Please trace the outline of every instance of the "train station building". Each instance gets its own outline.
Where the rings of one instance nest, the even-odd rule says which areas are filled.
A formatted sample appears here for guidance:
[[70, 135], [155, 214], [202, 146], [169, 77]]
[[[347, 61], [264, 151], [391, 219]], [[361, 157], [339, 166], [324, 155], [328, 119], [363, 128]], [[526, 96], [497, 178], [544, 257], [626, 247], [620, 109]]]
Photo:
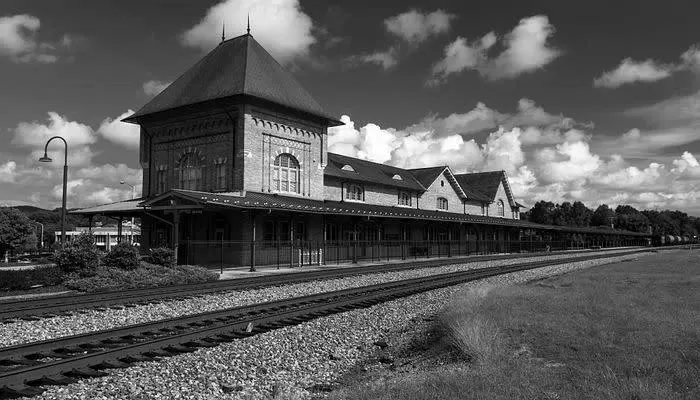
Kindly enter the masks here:
[[538, 225], [519, 219], [523, 206], [515, 199], [503, 170], [459, 175], [446, 165], [415, 169], [404, 169], [328, 152], [328, 128], [343, 124], [325, 110], [249, 33], [223, 42], [125, 121], [141, 126], [139, 159], [143, 170], [143, 198], [73, 211], [85, 215], [105, 214], [116, 218], [141, 217], [141, 249], [172, 245], [180, 263], [243, 265], [282, 263], [320, 263], [342, 259], [408, 257], [514, 251], [532, 249], [534, 242], [546, 247], [560, 243], [562, 247], [614, 244], [645, 244], [645, 235], [630, 232]]

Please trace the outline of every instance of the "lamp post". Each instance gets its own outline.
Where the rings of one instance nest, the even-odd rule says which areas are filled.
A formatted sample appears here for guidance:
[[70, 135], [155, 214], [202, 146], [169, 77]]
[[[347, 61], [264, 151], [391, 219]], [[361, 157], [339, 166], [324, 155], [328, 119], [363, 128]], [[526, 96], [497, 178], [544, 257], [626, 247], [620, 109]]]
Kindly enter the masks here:
[[40, 247], [41, 250], [43, 250], [44, 246], [44, 226], [42, 223], [35, 221], [33, 222], [41, 226]]
[[55, 139], [60, 139], [65, 144], [64, 160], [63, 183], [62, 203], [61, 218], [61, 246], [63, 247], [65, 243], [66, 239], [65, 226], [66, 206], [67, 188], [67, 176], [68, 168], [67, 163], [68, 151], [68, 147], [67, 143], [65, 139], [59, 136], [54, 136], [47, 141], [45, 147], [45, 152], [44, 156], [39, 159], [40, 162], [50, 162], [54, 161], [47, 155], [48, 144]]
[[[133, 244], [134, 242], [134, 218], [132, 215], [131, 220], [131, 225], [130, 236], [131, 234], [130, 243]], [[120, 184], [125, 184], [131, 187], [132, 191], [132, 201], [135, 197], [135, 186], [125, 182], [124, 180], [120, 180]]]

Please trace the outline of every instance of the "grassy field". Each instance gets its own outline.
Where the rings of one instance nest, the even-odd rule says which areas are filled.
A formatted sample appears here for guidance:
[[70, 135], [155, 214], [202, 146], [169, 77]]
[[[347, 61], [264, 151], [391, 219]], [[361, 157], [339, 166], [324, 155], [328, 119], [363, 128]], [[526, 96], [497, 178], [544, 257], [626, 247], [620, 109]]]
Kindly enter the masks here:
[[680, 250], [655, 254], [633, 261], [603, 266], [514, 287], [472, 290], [463, 292], [438, 319], [435, 327], [441, 337], [429, 351], [449, 352], [451, 362], [425, 370], [393, 375], [391, 379], [353, 385], [335, 393], [334, 398], [363, 399], [616, 399], [624, 400], [663, 399], [700, 399], [700, 251]]

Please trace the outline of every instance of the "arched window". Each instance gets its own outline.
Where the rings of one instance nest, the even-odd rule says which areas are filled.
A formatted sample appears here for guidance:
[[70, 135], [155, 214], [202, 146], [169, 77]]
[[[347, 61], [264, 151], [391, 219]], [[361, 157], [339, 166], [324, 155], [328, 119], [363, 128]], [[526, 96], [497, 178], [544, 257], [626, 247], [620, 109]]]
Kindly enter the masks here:
[[196, 153], [188, 153], [183, 155], [179, 163], [179, 188], [187, 190], [202, 190], [202, 184], [203, 168], [201, 158]]
[[364, 192], [363, 188], [359, 185], [350, 185], [346, 188], [346, 192], [345, 197], [347, 200], [364, 201]]
[[412, 199], [410, 194], [406, 192], [400, 192], [399, 195], [398, 204], [404, 206], [411, 206]]
[[442, 197], [438, 197], [437, 200], [437, 209], [440, 210], [447, 210], [448, 208], [448, 201], [446, 198]]
[[500, 216], [504, 216], [504, 204], [503, 200], [499, 199], [497, 205], [497, 215]]
[[300, 191], [299, 183], [300, 179], [300, 169], [299, 164], [295, 157], [289, 154], [284, 153], [277, 156], [274, 162], [273, 173], [272, 190], [291, 193], [299, 193]]

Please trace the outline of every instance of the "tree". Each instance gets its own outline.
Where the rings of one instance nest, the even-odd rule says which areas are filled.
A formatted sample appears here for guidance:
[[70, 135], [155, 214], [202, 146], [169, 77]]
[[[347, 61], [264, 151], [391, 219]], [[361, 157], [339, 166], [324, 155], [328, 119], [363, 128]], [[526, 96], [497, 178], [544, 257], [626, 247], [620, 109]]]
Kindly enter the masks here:
[[36, 248], [37, 241], [32, 223], [26, 215], [20, 211], [14, 208], [0, 208], [0, 251], [3, 255], [5, 263], [8, 261], [8, 251], [25, 251]]
[[555, 204], [551, 202], [542, 201], [538, 201], [531, 209], [528, 213], [529, 219], [532, 222], [549, 225], [553, 224], [555, 213]]
[[572, 211], [572, 219], [574, 226], [582, 227], [586, 227], [590, 226], [593, 213], [593, 211], [587, 207], [580, 201], [573, 202]]
[[591, 226], [603, 226], [610, 227], [615, 220], [615, 212], [609, 208], [609, 206], [605, 204], [601, 204], [593, 213], [591, 219]]

